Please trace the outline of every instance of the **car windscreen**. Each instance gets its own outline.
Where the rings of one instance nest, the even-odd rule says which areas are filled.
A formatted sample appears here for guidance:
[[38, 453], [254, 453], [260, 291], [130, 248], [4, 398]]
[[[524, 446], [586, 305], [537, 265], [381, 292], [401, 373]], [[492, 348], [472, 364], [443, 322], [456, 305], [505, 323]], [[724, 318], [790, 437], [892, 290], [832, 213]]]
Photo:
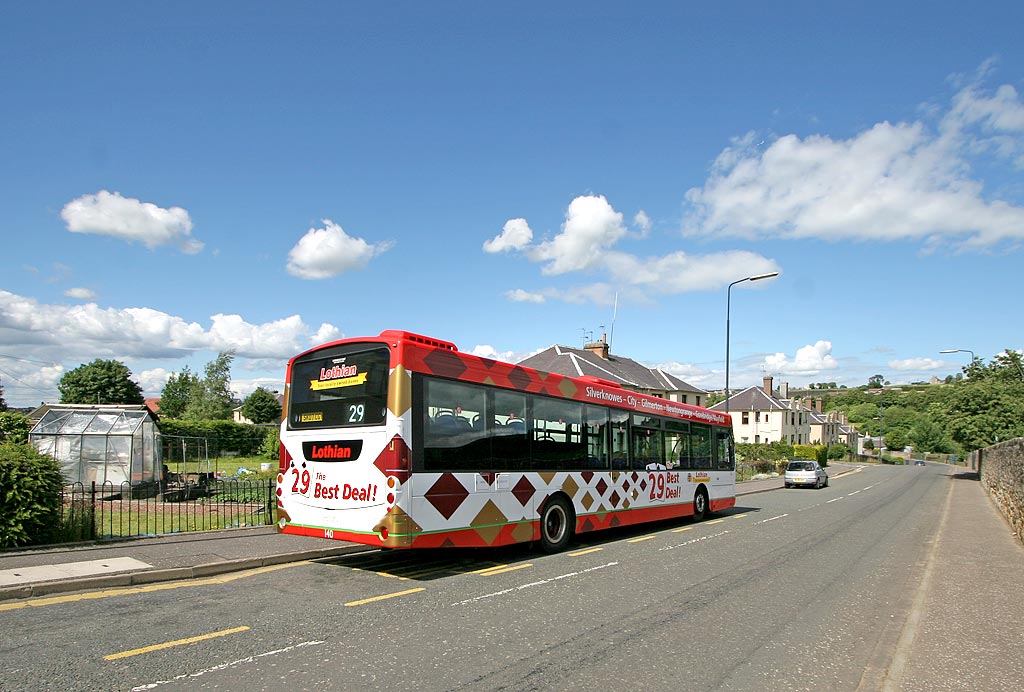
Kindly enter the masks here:
[[789, 471], [810, 471], [814, 470], [813, 464], [809, 462], [791, 462], [786, 469]]

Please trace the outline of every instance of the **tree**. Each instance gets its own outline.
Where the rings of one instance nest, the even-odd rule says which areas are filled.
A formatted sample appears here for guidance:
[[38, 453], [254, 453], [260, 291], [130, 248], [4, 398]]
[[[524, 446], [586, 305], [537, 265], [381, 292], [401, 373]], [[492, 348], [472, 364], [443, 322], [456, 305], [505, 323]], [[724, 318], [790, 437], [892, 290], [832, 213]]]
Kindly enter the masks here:
[[160, 411], [161, 416], [169, 418], [178, 418], [182, 417], [190, 402], [192, 394], [200, 383], [198, 376], [190, 371], [187, 365], [180, 373], [171, 375], [164, 387], [161, 394]]
[[898, 428], [892, 430], [886, 431], [883, 439], [885, 447], [891, 451], [902, 451], [908, 444], [908, 437], [904, 431]]
[[7, 411], [8, 407], [4, 399], [2, 381], [0, 381], [0, 412], [4, 412]]
[[182, 417], [192, 420], [210, 420], [231, 419], [233, 397], [230, 387], [230, 367], [235, 355], [233, 351], [219, 353], [216, 359], [207, 364], [204, 371], [205, 377], [194, 385], [189, 403]]
[[280, 421], [282, 408], [274, 394], [261, 386], [252, 392], [243, 402], [241, 411], [243, 416], [257, 424], [276, 422]]
[[909, 439], [916, 452], [950, 453], [954, 451], [953, 442], [940, 426], [931, 420], [922, 417], [909, 432]]
[[880, 374], [872, 375], [868, 380], [867, 386], [873, 389], [877, 389], [882, 387], [884, 382], [884, 376]]
[[144, 400], [140, 386], [131, 379], [132, 372], [120, 361], [96, 359], [64, 374], [57, 387], [61, 395], [60, 403], [73, 404], [143, 404]]
[[17, 412], [7, 411], [0, 413], [0, 442], [7, 441], [17, 443], [23, 443], [27, 442], [29, 433], [33, 426], [33, 422], [25, 415]]

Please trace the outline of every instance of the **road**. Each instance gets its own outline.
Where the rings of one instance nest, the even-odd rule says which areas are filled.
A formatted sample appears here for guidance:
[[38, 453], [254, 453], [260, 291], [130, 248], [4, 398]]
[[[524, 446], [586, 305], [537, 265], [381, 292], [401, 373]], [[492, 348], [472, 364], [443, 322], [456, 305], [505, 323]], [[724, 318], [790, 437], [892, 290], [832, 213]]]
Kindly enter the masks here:
[[31, 607], [0, 608], [0, 688], [7, 690], [441, 690], [548, 690], [633, 688], [648, 690], [878, 690], [900, 642], [953, 481], [942, 467], [869, 467], [833, 480], [829, 488], [784, 490], [741, 497], [737, 507], [699, 524], [683, 521], [579, 537], [564, 554], [545, 555], [526, 548], [449, 552], [368, 552], [327, 562], [306, 562], [200, 580], [63, 596]]

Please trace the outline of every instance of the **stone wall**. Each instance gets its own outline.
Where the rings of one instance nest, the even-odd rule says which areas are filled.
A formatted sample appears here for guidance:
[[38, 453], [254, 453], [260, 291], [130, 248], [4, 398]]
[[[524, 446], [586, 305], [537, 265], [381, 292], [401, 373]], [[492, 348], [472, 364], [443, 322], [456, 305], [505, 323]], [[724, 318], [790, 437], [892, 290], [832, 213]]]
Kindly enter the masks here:
[[1018, 538], [1024, 542], [1024, 438], [1017, 438], [972, 453], [969, 468], [979, 469], [982, 484], [1007, 519]]

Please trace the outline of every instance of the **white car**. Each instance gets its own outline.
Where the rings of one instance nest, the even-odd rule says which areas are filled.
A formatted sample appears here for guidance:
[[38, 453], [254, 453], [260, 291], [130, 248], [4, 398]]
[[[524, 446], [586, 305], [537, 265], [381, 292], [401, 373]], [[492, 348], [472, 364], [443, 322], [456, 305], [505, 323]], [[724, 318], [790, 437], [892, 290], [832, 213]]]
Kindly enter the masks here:
[[784, 475], [784, 484], [786, 488], [797, 486], [812, 486], [816, 488], [827, 487], [829, 481], [828, 472], [815, 461], [790, 461]]

